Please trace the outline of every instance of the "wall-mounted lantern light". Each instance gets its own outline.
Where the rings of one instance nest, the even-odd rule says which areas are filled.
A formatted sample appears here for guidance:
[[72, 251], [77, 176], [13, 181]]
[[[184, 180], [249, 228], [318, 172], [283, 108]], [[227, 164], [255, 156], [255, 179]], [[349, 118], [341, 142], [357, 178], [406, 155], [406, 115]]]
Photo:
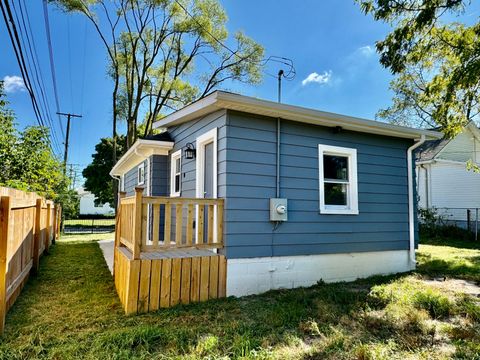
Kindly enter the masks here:
[[184, 151], [185, 155], [185, 159], [194, 159], [196, 156], [196, 149], [195, 149], [193, 144], [191, 143], [187, 143]]

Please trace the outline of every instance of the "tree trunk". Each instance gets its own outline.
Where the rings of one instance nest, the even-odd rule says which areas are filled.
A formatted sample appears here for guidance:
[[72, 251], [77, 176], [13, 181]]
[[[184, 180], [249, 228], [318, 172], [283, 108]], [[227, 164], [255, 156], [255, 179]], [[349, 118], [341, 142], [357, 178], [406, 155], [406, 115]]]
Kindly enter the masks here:
[[[113, 122], [112, 134], [113, 144], [112, 163], [114, 167], [117, 160], [117, 106], [116, 101], [119, 83], [118, 77], [116, 77], [115, 82], [114, 90], [112, 94], [113, 112], [113, 119], [112, 124]], [[112, 204], [115, 214], [117, 210], [118, 194], [118, 182], [116, 179], [112, 179], [113, 204]]]
[[136, 126], [135, 125], [135, 119], [131, 118], [129, 118], [127, 122], [127, 149], [128, 149], [132, 146], [135, 141]]

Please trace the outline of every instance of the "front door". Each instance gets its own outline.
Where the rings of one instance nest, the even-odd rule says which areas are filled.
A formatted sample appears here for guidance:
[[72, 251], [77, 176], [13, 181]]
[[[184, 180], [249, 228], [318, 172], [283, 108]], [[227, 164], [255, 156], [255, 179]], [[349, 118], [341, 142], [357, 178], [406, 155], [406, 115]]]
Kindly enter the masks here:
[[214, 168], [213, 163], [214, 165], [213, 152], [214, 146], [213, 141], [209, 143], [204, 145], [204, 157], [203, 161], [204, 165], [203, 184], [204, 184], [203, 195], [204, 198], [213, 198], [214, 196], [213, 189], [214, 183], [213, 179], [215, 174], [214, 173]]
[[[217, 144], [217, 129], [215, 128], [199, 136], [196, 140], [197, 145], [196, 194], [198, 198], [216, 198], [217, 196], [216, 186], [217, 180], [216, 152]], [[214, 233], [214, 238], [216, 238], [215, 230], [216, 216], [214, 218], [213, 224], [208, 224], [208, 206], [203, 206], [204, 219], [203, 232], [203, 236], [199, 238], [199, 232], [197, 232], [197, 243], [203, 243], [207, 240], [208, 226], [212, 226]], [[197, 212], [197, 224], [198, 222], [198, 210]]]

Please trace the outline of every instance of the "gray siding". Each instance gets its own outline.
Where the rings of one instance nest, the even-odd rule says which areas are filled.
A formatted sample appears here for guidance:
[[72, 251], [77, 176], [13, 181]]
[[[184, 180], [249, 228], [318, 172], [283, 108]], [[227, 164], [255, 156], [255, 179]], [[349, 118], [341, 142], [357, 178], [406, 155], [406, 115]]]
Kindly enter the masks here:
[[[135, 189], [138, 185], [138, 172], [137, 174], [139, 164], [137, 164], [137, 165], [130, 169], [124, 176], [125, 185], [124, 186], [124, 190], [127, 194], [127, 196], [131, 196], [134, 195]], [[146, 161], [143, 162], [146, 164]], [[147, 172], [146, 175], [147, 177]]]
[[[217, 155], [218, 163], [225, 161], [226, 151], [226, 111], [219, 111], [196, 120], [191, 121], [177, 126], [168, 128], [170, 135], [175, 142], [174, 148], [171, 153], [184, 148], [187, 143], [193, 143], [195, 147], [196, 138], [216, 127], [217, 129]], [[186, 160], [182, 151], [181, 168], [182, 166], [181, 185], [181, 197], [196, 197], [196, 159]], [[217, 197], [225, 197], [225, 178], [219, 175], [217, 179], [218, 190]], [[170, 160], [168, 162], [168, 174], [170, 174]], [[170, 180], [168, 175], [168, 190], [170, 185]]]
[[149, 176], [150, 192], [151, 196], [169, 196], [168, 183], [168, 173], [168, 156], [156, 155], [150, 156], [150, 167]]
[[[226, 153], [225, 149], [226, 141], [226, 111], [222, 110], [208, 115], [199, 119], [195, 120], [173, 127], [168, 128], [169, 134], [176, 143], [170, 154], [181, 149], [185, 148], [187, 143], [193, 143], [196, 149], [196, 138], [217, 127], [217, 159], [218, 163], [225, 160]], [[196, 159], [186, 160], [182, 150], [181, 167], [181, 188], [180, 197], [196, 197]], [[217, 176], [217, 197], [221, 198], [225, 198], [225, 177]], [[175, 214], [173, 211], [172, 216], [172, 238], [174, 237], [175, 221]], [[186, 234], [185, 225], [186, 227], [186, 212], [184, 208], [183, 221], [184, 230], [182, 234]], [[168, 175], [167, 185], [168, 193], [170, 193], [170, 175]], [[167, 173], [170, 174], [170, 159], [169, 157]]]
[[[336, 134], [329, 128], [282, 120], [281, 143], [281, 197], [288, 198], [289, 220], [274, 231], [269, 218], [269, 199], [275, 196], [276, 119], [229, 111], [227, 121], [226, 155], [219, 159], [219, 193], [226, 197], [225, 232], [228, 258], [356, 252], [363, 251], [408, 250], [408, 197], [406, 152], [412, 141], [403, 139], [346, 131]], [[358, 160], [358, 177], [359, 215], [327, 215], [319, 213], [318, 144], [341, 146], [356, 148]]]
[[[145, 165], [145, 182], [142, 186], [144, 187], [144, 195], [161, 196], [167, 196], [168, 168], [167, 170], [168, 164], [167, 165], [168, 158], [167, 156], [153, 155], [143, 162]], [[125, 185], [124, 190], [127, 194], [129, 196], [133, 195], [135, 189], [138, 185], [138, 174], [137, 174], [139, 163], [130, 169], [124, 176]]]

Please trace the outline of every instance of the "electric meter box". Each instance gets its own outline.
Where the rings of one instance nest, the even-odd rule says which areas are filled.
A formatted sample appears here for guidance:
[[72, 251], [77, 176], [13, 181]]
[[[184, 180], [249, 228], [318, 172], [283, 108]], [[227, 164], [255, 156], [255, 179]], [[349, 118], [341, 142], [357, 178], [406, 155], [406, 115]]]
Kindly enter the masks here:
[[287, 221], [288, 219], [288, 214], [287, 199], [283, 198], [271, 198], [270, 201], [270, 221]]

